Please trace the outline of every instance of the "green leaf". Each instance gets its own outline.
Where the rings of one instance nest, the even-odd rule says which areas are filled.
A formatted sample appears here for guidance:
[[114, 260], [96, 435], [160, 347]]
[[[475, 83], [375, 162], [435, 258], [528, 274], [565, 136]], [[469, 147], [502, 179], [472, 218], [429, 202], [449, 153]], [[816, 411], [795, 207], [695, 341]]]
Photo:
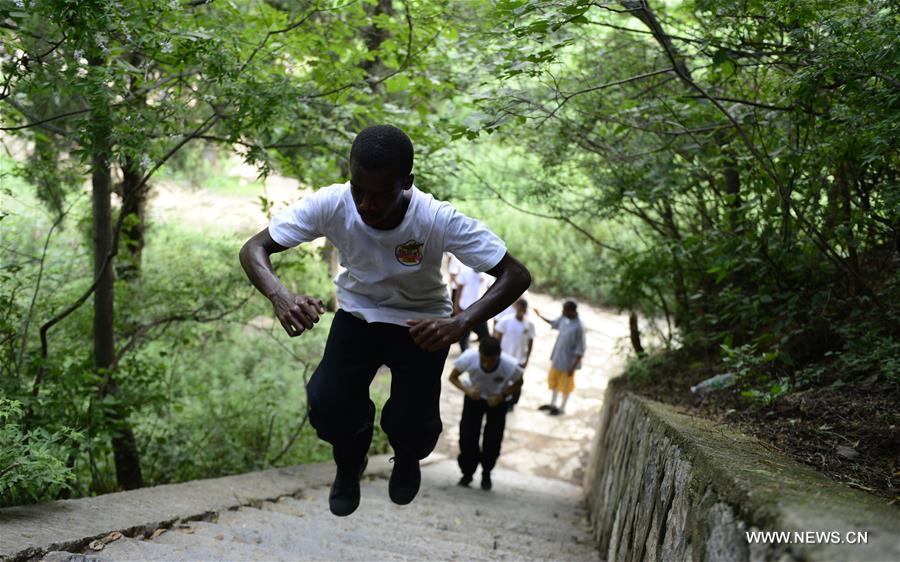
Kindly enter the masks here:
[[722, 79], [726, 80], [732, 77], [736, 73], [737, 67], [734, 61], [729, 59], [722, 62], [720, 66], [722, 73]]
[[395, 93], [407, 90], [411, 80], [406, 76], [402, 74], [398, 74], [385, 81], [385, 89], [387, 93]]

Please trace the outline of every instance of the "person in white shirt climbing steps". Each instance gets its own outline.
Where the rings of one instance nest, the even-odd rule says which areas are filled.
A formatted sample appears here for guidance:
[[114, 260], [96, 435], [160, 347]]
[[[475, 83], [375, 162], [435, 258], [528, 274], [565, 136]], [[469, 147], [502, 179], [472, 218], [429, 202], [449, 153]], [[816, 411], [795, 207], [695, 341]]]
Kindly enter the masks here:
[[[551, 403], [538, 407], [554, 416], [563, 414], [570, 395], [575, 390], [575, 370], [581, 368], [581, 361], [585, 352], [585, 332], [577, 312], [577, 305], [573, 300], [568, 300], [563, 304], [561, 316], [553, 320], [548, 319], [541, 315], [538, 310], [534, 309], [535, 314], [559, 332], [558, 336], [551, 354], [551, 366], [548, 373], [548, 385], [552, 393]], [[557, 400], [561, 395], [561, 403], [557, 406]]]
[[[507, 411], [506, 402], [521, 388], [523, 370], [516, 359], [501, 353], [500, 342], [491, 337], [485, 337], [479, 343], [479, 351], [467, 350], [458, 357], [449, 378], [451, 383], [464, 392], [465, 396], [459, 431], [459, 449], [458, 464], [463, 474], [458, 485], [467, 486], [472, 482], [474, 473], [480, 463], [482, 468], [481, 477], [481, 488], [489, 491], [492, 487], [491, 472], [499, 456], [504, 432]], [[468, 385], [460, 379], [463, 373], [468, 373]], [[482, 424], [484, 420], [484, 426], [482, 438]]]
[[[318, 436], [331, 444], [337, 469], [329, 500], [331, 512], [344, 517], [357, 509], [360, 499], [360, 478], [366, 466], [376, 409], [369, 397], [369, 386], [381, 364], [391, 368], [391, 393], [382, 411], [381, 424], [394, 451], [394, 465], [389, 484], [390, 499], [400, 505], [413, 501], [421, 482], [419, 461], [433, 450], [442, 428], [439, 410], [440, 378], [450, 345], [460, 340], [463, 333], [502, 311], [526, 290], [531, 280], [528, 269], [507, 252], [504, 243], [483, 224], [458, 212], [451, 204], [437, 200], [413, 186], [413, 144], [404, 132], [387, 124], [367, 128], [357, 135], [349, 152], [350, 181], [320, 189], [275, 215], [268, 226], [245, 243], [240, 253], [241, 264], [254, 286], [272, 301], [275, 315], [289, 336], [298, 336], [314, 327], [326, 309], [319, 298], [289, 291], [274, 272], [269, 255], [325, 236], [337, 249], [344, 269], [335, 279], [338, 304], [321, 361], [307, 384], [309, 419]], [[493, 275], [497, 280], [482, 298], [451, 319], [451, 305], [440, 267], [445, 250], [473, 269]]]
[[[526, 318], [528, 303], [524, 298], [520, 298], [513, 306], [514, 313], [505, 315], [495, 324], [494, 335], [500, 342], [502, 352], [514, 358], [523, 370], [527, 367], [530, 357], [535, 336], [535, 328], [533, 323]], [[521, 394], [519, 389], [508, 402], [508, 408], [510, 412], [518, 402]]]

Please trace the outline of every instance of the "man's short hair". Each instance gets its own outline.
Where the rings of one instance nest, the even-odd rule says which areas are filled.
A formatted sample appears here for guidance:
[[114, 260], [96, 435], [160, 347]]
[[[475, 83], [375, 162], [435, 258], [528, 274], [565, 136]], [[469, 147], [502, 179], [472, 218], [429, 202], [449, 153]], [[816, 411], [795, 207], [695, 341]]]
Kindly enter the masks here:
[[521, 307], [525, 309], [527, 309], [528, 305], [527, 299], [521, 298], [517, 301], [516, 300], [516, 305]]
[[368, 171], [375, 171], [391, 168], [406, 176], [410, 175], [413, 164], [413, 145], [409, 137], [399, 128], [389, 125], [374, 125], [366, 128], [357, 135], [351, 147], [350, 156], [351, 165], [356, 164]]
[[564, 302], [563, 305], [564, 308], [568, 308], [572, 310], [577, 310], [577, 303], [573, 300], [569, 299]]
[[480, 340], [479, 347], [479, 353], [486, 356], [491, 357], [499, 356], [501, 352], [500, 342], [495, 338], [488, 336]]

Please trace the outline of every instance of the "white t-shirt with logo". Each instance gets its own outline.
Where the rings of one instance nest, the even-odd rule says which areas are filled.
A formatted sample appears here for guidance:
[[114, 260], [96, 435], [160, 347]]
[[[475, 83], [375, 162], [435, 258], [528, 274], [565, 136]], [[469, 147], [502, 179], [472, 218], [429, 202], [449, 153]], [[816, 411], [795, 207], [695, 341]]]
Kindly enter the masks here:
[[273, 240], [281, 246], [292, 247], [324, 236], [338, 249], [343, 270], [335, 279], [339, 307], [369, 322], [382, 322], [405, 326], [407, 320], [450, 316], [452, 307], [441, 272], [441, 261], [444, 252], [452, 253], [463, 263], [479, 271], [488, 271], [500, 262], [506, 252], [505, 243], [482, 223], [459, 212], [449, 203], [437, 200], [413, 186], [409, 206], [400, 225], [390, 230], [379, 230], [363, 223], [357, 211], [348, 182], [325, 187], [301, 199], [272, 217], [268, 229]]
[[490, 372], [485, 372], [482, 368], [480, 362], [480, 353], [474, 349], [469, 349], [461, 354], [454, 363], [454, 369], [464, 373], [468, 373], [469, 385], [478, 391], [481, 399], [486, 399], [493, 395], [498, 394], [518, 381], [523, 375], [522, 369], [514, 358], [502, 353], [495, 369]]
[[505, 317], [495, 325], [495, 330], [502, 335], [501, 344], [501, 350], [511, 356], [518, 360], [520, 364], [525, 362], [528, 356], [528, 347], [529, 341], [535, 339], [535, 328], [533, 323], [526, 318], [521, 321], [519, 321], [514, 314]]

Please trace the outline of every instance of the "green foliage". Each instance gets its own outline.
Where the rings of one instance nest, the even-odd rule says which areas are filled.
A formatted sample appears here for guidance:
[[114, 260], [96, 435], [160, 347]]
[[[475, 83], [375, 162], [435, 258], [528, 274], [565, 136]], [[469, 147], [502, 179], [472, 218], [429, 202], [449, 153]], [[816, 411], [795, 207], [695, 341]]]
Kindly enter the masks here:
[[[203, 327], [191, 334], [193, 341], [186, 351], [171, 355], [166, 341], [157, 341], [143, 350], [140, 356], [162, 358], [168, 367], [159, 375], [166, 394], [150, 408], [142, 408], [135, 417], [135, 428], [150, 483], [162, 483], [231, 474], [275, 466], [331, 460], [331, 446], [318, 439], [305, 417], [305, 384], [317, 361], [330, 325], [330, 314], [311, 331], [295, 341], [285, 335], [279, 326], [265, 326], [271, 315], [253, 317], [249, 323], [231, 322], [225, 325]], [[379, 413], [388, 394], [385, 381], [377, 380], [371, 390]], [[372, 446], [374, 454], [388, 451], [386, 438], [378, 427]]]
[[609, 269], [597, 248], [583, 241], [578, 234], [564, 224], [554, 220], [531, 217], [497, 202], [485, 201], [459, 204], [460, 209], [483, 221], [504, 240], [509, 251], [529, 267], [533, 277], [533, 288], [561, 297], [575, 297], [597, 302], [608, 300], [610, 287], [603, 281], [608, 277]]
[[629, 380], [639, 384], [650, 383], [658, 379], [660, 367], [665, 364], [666, 359], [664, 355], [659, 353], [654, 353], [641, 356], [632, 356], [628, 358], [623, 375]]
[[755, 344], [747, 344], [733, 348], [723, 343], [722, 347], [723, 353], [722, 362], [736, 378], [739, 385], [743, 387], [741, 396], [750, 403], [768, 404], [790, 390], [790, 379], [778, 375], [773, 363], [778, 357], [778, 352], [759, 353]]
[[844, 341], [853, 343], [840, 351], [829, 352], [828, 355], [836, 358], [835, 366], [845, 379], [882, 375], [889, 381], [900, 383], [900, 342], [884, 325], [856, 317], [854, 321], [840, 326], [838, 331]]
[[43, 428], [25, 429], [23, 421], [24, 411], [21, 402], [0, 397], [0, 506], [20, 503], [28, 499], [36, 500], [68, 488], [69, 481], [73, 479], [72, 471], [67, 467], [64, 460], [74, 444], [83, 437], [78, 433], [67, 429], [51, 432]]
[[[610, 279], [615, 256], [591, 241], [590, 237], [611, 244], [618, 242], [626, 246], [635, 242], [628, 232], [619, 231], [610, 221], [592, 221], [590, 217], [556, 214], [551, 206], [528, 200], [526, 194], [542, 180], [539, 161], [531, 154], [491, 141], [465, 142], [459, 141], [448, 158], [455, 163], [450, 172], [438, 185], [436, 196], [449, 199], [462, 211], [482, 221], [503, 239], [511, 253], [528, 266], [533, 278], [533, 287], [560, 297], [574, 297], [596, 302], [611, 302], [614, 298]], [[418, 185], [426, 189], [435, 191], [431, 175]]]
[[[471, 139], [485, 132], [539, 159], [543, 167], [537, 180], [517, 194], [519, 199], [581, 222], [608, 221], [604, 228], [634, 232], [634, 238], [603, 238], [619, 249], [606, 252], [608, 299], [618, 306], [671, 320], [675, 341], [689, 353], [714, 357], [724, 344], [723, 364], [743, 371], [748, 400], [767, 401], [840, 369], [845, 378], [879, 374], [896, 381], [895, 342], [898, 338], [897, 250], [900, 231], [898, 199], [900, 106], [897, 5], [887, 2], [842, 1], [820, 6], [789, 1], [770, 3], [696, 1], [642, 6], [621, 13], [576, 1], [549, 4], [527, 1], [497, 3], [495, 27], [508, 35], [500, 58], [492, 51], [482, 59], [487, 71], [505, 79], [474, 101], [479, 117], [459, 130]], [[657, 23], [667, 41], [648, 32]]]
[[[3, 250], [0, 292], [10, 296], [0, 309], [0, 325], [3, 329], [0, 388], [4, 397], [0, 427], [0, 500], [4, 505], [53, 499], [65, 488], [76, 496], [117, 490], [110, 438], [123, 430], [109, 413], [124, 413], [136, 436], [147, 483], [163, 483], [239, 472], [276, 465], [323, 460], [331, 455], [307, 425], [294, 437], [305, 412], [304, 376], [316, 362], [328, 330], [328, 319], [301, 338], [290, 338], [272, 323], [271, 305], [252, 290], [237, 264], [238, 238], [217, 237], [173, 224], [155, 224], [150, 232], [140, 279], [117, 283], [117, 329], [122, 357], [116, 367], [117, 393], [98, 394], [104, 377], [93, 369], [90, 355], [91, 309], [80, 309], [50, 332], [48, 359], [40, 361], [36, 327], [77, 298], [90, 278], [90, 260], [83, 254], [81, 230], [64, 221], [51, 237], [45, 255], [42, 250], [50, 224], [19, 185], [11, 194], [0, 241]], [[277, 255], [276, 268], [289, 284], [300, 283], [311, 293], [326, 296], [331, 289], [326, 266], [313, 252], [296, 250]], [[372, 386], [379, 410], [387, 395], [384, 381]], [[386, 438], [379, 430], [372, 448], [378, 452], [386, 451]]]

